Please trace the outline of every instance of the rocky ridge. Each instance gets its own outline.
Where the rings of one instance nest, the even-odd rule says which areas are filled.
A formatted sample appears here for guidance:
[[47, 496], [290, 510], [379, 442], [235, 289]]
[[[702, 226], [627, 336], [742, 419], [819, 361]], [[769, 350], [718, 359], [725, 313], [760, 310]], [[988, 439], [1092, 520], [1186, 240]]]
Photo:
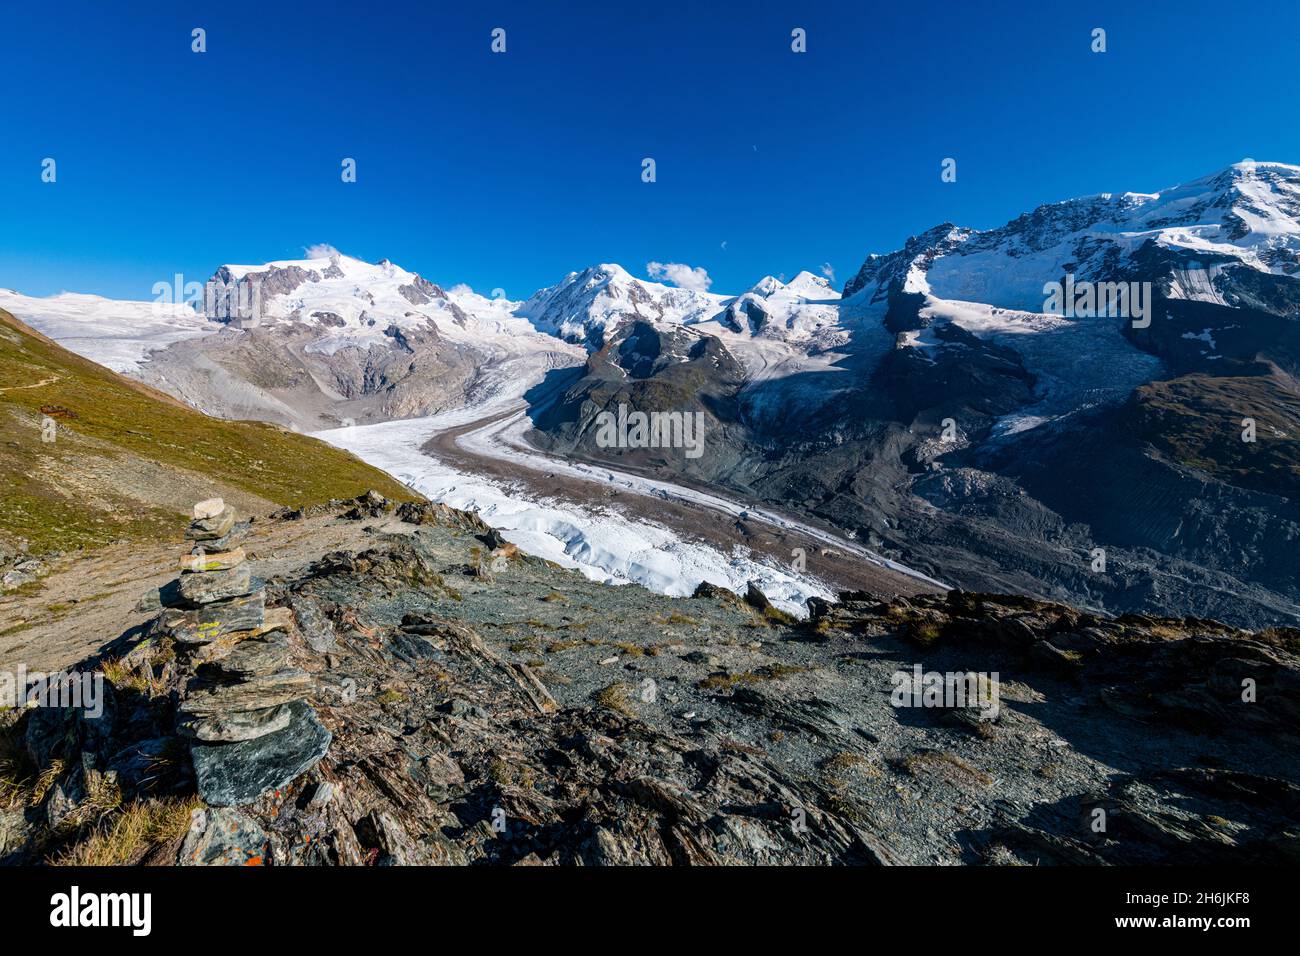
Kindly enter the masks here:
[[[1300, 820], [1300, 775], [1294, 730], [1300, 711], [1300, 631], [1245, 632], [1210, 620], [1100, 615], [1033, 599], [967, 592], [889, 600], [855, 592], [813, 605], [809, 622], [791, 622], [761, 599], [704, 587], [694, 598], [667, 599], [635, 587], [607, 588], [506, 548], [477, 517], [437, 505], [393, 503], [366, 495], [340, 508], [332, 520], [369, 528], [368, 546], [325, 554], [302, 571], [265, 581], [262, 635], [233, 603], [225, 607], [227, 633], [194, 649], [176, 639], [175, 608], [159, 617], [174, 623], [128, 633], [83, 667], [103, 666], [112, 677], [111, 716], [94, 722], [75, 712], [27, 709], [5, 727], [32, 779], [53, 781], [0, 809], [0, 855], [10, 862], [63, 857], [112, 834], [141, 805], [170, 807], [180, 821], [116, 861], [273, 864], [974, 863], [1295, 862]], [[242, 705], [288, 706], [302, 692], [331, 736], [324, 757], [238, 806], [205, 797], [200, 763], [176, 729], [208, 716], [196, 673], [214, 663]], [[998, 706], [916, 706], [896, 698], [897, 677], [918, 667], [926, 673], [979, 675]], [[238, 690], [264, 672], [286, 674], [286, 665], [310, 676], [310, 684], [286, 678], [283, 698]], [[215, 730], [239, 737], [260, 721], [237, 719]], [[216, 745], [235, 748], [276, 738], [274, 732]]]

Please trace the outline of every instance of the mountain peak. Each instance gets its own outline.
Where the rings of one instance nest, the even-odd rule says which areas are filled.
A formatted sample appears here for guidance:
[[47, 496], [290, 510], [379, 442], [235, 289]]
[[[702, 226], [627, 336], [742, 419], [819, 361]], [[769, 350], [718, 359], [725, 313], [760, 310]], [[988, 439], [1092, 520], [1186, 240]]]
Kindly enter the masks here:
[[787, 289], [806, 298], [819, 298], [838, 297], [828, 278], [803, 270], [786, 284]]
[[1232, 164], [1223, 171], [1230, 172], [1237, 176], [1267, 175], [1288, 178], [1300, 177], [1300, 166], [1282, 163], [1246, 159], [1240, 162]]
[[618, 326], [638, 319], [687, 325], [708, 318], [719, 311], [726, 296], [700, 292], [636, 277], [617, 263], [601, 263], [567, 275], [558, 285], [539, 290], [519, 308], [518, 314], [530, 319], [538, 329], [566, 340], [599, 347]]
[[[992, 230], [976, 231], [943, 223], [907, 240], [902, 249], [884, 256], [871, 255], [843, 290], [846, 297], [870, 287], [876, 296], [893, 289], [1031, 311], [1041, 310], [1043, 284], [1070, 272], [1081, 278], [1111, 279], [1128, 268], [1141, 249], [1148, 248], [1164, 261], [1180, 263], [1161, 282], [1172, 282], [1170, 295], [1223, 303], [1229, 267], [1289, 277], [1300, 271], [1300, 166], [1246, 160], [1193, 180], [1154, 192], [1101, 193], [1041, 205]], [[1202, 275], [1211, 263], [1214, 273]]]

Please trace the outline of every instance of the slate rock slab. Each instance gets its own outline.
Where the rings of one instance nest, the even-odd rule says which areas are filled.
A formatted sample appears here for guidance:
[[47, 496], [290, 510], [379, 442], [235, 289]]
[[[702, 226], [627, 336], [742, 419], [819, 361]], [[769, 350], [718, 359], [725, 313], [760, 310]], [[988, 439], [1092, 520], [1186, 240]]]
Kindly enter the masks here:
[[159, 627], [168, 632], [181, 644], [205, 644], [228, 632], [255, 630], [263, 625], [265, 613], [265, 590], [257, 590], [251, 594], [212, 602], [192, 610], [167, 609], [159, 618]]
[[178, 723], [178, 733], [209, 743], [226, 743], [253, 740], [284, 729], [291, 723], [292, 711], [286, 704], [263, 709], [202, 716], [183, 717]]
[[29, 812], [26, 807], [13, 810], [0, 809], [0, 865], [7, 866], [23, 863], [30, 854], [37, 828], [36, 823], [28, 819]]
[[288, 667], [292, 649], [283, 631], [274, 631], [262, 638], [246, 640], [237, 644], [231, 652], [217, 662], [215, 666], [224, 673], [237, 678], [255, 678], [273, 674]]
[[178, 589], [181, 596], [186, 602], [195, 605], [200, 605], [250, 594], [255, 588], [250, 569], [245, 564], [229, 570], [209, 570], [202, 573], [183, 573], [178, 580]]
[[300, 669], [288, 668], [270, 674], [262, 675], [237, 683], [217, 683], [200, 680], [192, 683], [178, 711], [186, 717], [210, 715], [269, 708], [307, 697], [314, 691], [314, 680], [310, 674]]
[[181, 570], [192, 574], [197, 573], [227, 571], [238, 568], [246, 559], [246, 553], [242, 547], [236, 547], [230, 550], [212, 550], [197, 548], [191, 553], [181, 557]]
[[226, 506], [224, 500], [218, 496], [195, 503], [193, 509], [192, 516], [195, 521], [207, 520], [219, 517], [224, 511]]
[[257, 628], [250, 630], [228, 632], [203, 645], [193, 645], [187, 648], [189, 660], [197, 665], [219, 661], [230, 654], [241, 642], [279, 631], [287, 631], [294, 627], [293, 615], [288, 608], [265, 608], [263, 623]]
[[[119, 750], [108, 763], [107, 770], [116, 774], [119, 787], [128, 795], [144, 792], [152, 792], [159, 781], [166, 778], [159, 771], [159, 767], [174, 756], [179, 756], [176, 738], [171, 736], [160, 736], [131, 743]], [[184, 786], [184, 780], [176, 782]]]
[[329, 618], [322, 607], [312, 598], [303, 596], [293, 599], [291, 605], [299, 631], [308, 645], [315, 651], [322, 654], [334, 650], [337, 645], [337, 635]]
[[439, 658], [443, 655], [432, 642], [422, 636], [398, 632], [392, 637], [387, 649], [397, 658], [410, 664], [418, 666], [419, 661]]
[[210, 518], [196, 519], [191, 522], [187, 530], [187, 537], [196, 541], [204, 541], [218, 539], [223, 537], [230, 533], [235, 524], [235, 512], [231, 506], [226, 505], [220, 514]]
[[289, 725], [282, 730], [248, 741], [220, 744], [195, 743], [191, 749], [198, 791], [204, 802], [216, 807], [242, 806], [254, 802], [264, 793], [284, 786], [314, 766], [326, 754], [333, 736], [319, 721], [310, 705], [300, 701], [290, 705], [291, 715]]
[[246, 538], [252, 524], [248, 521], [237, 521], [232, 525], [231, 530], [222, 537], [196, 541], [190, 554], [196, 554], [200, 551], [214, 552], [232, 551]]
[[202, 865], [249, 866], [265, 865], [269, 858], [269, 838], [257, 821], [238, 810], [227, 807], [212, 807], [193, 810], [190, 828], [179, 851], [178, 864], [184, 866]]

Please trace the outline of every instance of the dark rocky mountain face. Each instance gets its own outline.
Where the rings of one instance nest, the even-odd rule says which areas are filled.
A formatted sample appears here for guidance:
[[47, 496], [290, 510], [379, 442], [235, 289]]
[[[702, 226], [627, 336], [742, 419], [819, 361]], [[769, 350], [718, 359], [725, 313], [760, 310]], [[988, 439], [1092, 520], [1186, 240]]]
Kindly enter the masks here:
[[[539, 445], [570, 456], [621, 462], [630, 467], [716, 481], [755, 440], [745, 425], [739, 396], [745, 382], [744, 370], [717, 338], [679, 327], [665, 327], [638, 320], [622, 326], [601, 349], [592, 353], [576, 377], [570, 371], [560, 374], [574, 379], [553, 402], [535, 404], [532, 413]], [[680, 442], [674, 434], [658, 442], [648, 433], [642, 442], [632, 433], [627, 443], [603, 445], [600, 422], [665, 412], [691, 417]], [[688, 445], [698, 435], [714, 454], [695, 456]]]
[[[342, 348], [331, 353], [311, 350], [311, 344], [319, 338], [320, 328], [283, 325], [250, 328], [179, 343], [154, 354], [146, 375], [215, 416], [235, 418], [257, 418], [309, 430], [336, 427], [350, 421], [359, 424], [430, 413], [458, 402], [475, 377], [477, 364], [473, 353], [445, 341], [431, 324], [403, 329], [390, 325], [377, 328], [384, 344], [363, 348]], [[332, 317], [322, 312], [314, 321], [328, 328]]]
[[[994, 435], [1000, 418], [1033, 403], [1037, 378], [1016, 352], [949, 324], [933, 329], [940, 348], [928, 354], [902, 347], [888, 352], [870, 373], [846, 364], [856, 383], [820, 406], [754, 400], [754, 392], [772, 385], [751, 383], [716, 338], [641, 324], [596, 354], [555, 403], [534, 417], [537, 443], [552, 450], [655, 474], [691, 477], [817, 518], [930, 575], [971, 588], [1017, 590], [1113, 611], [1181, 612], [1259, 626], [1298, 619], [1300, 599], [1294, 544], [1300, 537], [1295, 489], [1300, 488], [1300, 447], [1295, 380], [1251, 347], [1256, 344], [1284, 357], [1292, 320], [1267, 316], [1278, 333], [1270, 342], [1246, 331], [1215, 372], [1247, 371], [1240, 375], [1193, 373], [1143, 385], [1120, 406], [1108, 406], [1010, 436]], [[697, 460], [672, 451], [601, 448], [595, 440], [597, 415], [621, 404], [642, 412], [701, 411], [707, 423], [705, 451]], [[1161, 354], [1170, 371], [1211, 365], [1178, 329], [1205, 328], [1205, 307], [1139, 340]], [[1262, 441], [1241, 442], [1243, 408], [1255, 417]], [[890, 314], [905, 327], [905, 311], [916, 317], [913, 297], [903, 295]], [[1242, 323], [1240, 310], [1211, 309], [1222, 327]], [[747, 414], [753, 406], [784, 409], [778, 417], [758, 418]], [[958, 441], [943, 441], [945, 419], [958, 424]], [[1106, 571], [1094, 571], [1096, 548], [1106, 550]]]

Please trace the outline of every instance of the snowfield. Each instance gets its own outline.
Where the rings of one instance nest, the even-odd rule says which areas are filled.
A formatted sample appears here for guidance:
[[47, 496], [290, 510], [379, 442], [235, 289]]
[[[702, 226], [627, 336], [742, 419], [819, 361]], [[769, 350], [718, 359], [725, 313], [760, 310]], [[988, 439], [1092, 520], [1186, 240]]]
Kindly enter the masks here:
[[[930, 296], [919, 314], [928, 321], [948, 321], [982, 338], [1019, 352], [1025, 367], [1034, 371], [1036, 402], [1002, 419], [993, 433], [1000, 436], [1019, 433], [1086, 408], [1123, 399], [1138, 386], [1161, 375], [1162, 362], [1137, 348], [1122, 335], [1123, 319], [1100, 317], [1068, 319], [1050, 314], [1003, 309], [980, 303], [939, 299]], [[950, 347], [932, 337], [933, 323], [904, 341], [907, 346], [923, 349]]]
[[71, 351], [121, 374], [136, 375], [151, 353], [178, 341], [216, 333], [224, 327], [199, 314], [187, 305], [114, 300], [92, 295], [64, 293], [45, 298], [29, 297], [7, 289], [0, 289], [0, 306], [28, 325]]

